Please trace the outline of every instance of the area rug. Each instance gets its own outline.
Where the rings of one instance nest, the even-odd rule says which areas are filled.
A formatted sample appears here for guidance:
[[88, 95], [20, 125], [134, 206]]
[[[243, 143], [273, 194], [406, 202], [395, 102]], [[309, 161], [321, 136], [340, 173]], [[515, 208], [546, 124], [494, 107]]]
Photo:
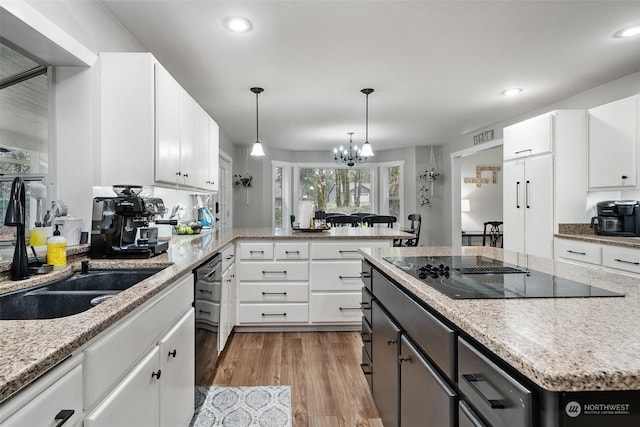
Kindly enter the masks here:
[[209, 387], [197, 386], [195, 392], [195, 412], [190, 425], [196, 427], [292, 427], [290, 386], [231, 387], [215, 386]]

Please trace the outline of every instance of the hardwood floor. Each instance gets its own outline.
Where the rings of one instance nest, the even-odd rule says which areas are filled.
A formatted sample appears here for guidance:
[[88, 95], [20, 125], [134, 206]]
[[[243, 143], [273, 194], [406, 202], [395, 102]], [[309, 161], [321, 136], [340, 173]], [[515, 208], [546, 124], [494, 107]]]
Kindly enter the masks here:
[[234, 333], [219, 363], [214, 378], [209, 367], [208, 374], [203, 374], [201, 382], [206, 385], [250, 386], [269, 385], [291, 385], [293, 427], [383, 427], [364, 376], [359, 365], [361, 360], [361, 341], [358, 332], [293, 332], [288, 333]]

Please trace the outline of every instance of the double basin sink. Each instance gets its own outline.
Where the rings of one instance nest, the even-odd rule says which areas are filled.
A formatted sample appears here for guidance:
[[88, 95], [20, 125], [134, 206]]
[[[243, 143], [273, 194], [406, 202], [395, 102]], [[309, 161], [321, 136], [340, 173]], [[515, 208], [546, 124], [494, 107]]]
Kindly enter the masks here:
[[83, 312], [105, 301], [116, 294], [133, 286], [161, 270], [157, 268], [135, 269], [94, 269], [78, 271], [69, 276], [22, 290], [0, 295], [0, 320], [17, 320], [50, 319], [63, 317]]

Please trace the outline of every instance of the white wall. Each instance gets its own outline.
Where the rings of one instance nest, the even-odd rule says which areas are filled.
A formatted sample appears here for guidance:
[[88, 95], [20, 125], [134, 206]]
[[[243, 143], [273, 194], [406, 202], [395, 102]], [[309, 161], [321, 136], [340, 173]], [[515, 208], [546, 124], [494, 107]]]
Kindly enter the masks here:
[[[461, 199], [469, 199], [470, 211], [461, 213], [461, 228], [465, 231], [483, 231], [483, 223], [487, 221], [501, 221], [503, 214], [502, 204], [503, 192], [502, 165], [503, 160], [502, 145], [461, 158]], [[492, 174], [488, 172], [482, 173], [482, 178], [488, 178], [490, 183], [480, 183], [480, 187], [475, 183], [465, 183], [464, 178], [476, 178], [476, 170], [477, 166], [497, 166], [501, 169], [496, 172], [496, 182], [493, 184]]]

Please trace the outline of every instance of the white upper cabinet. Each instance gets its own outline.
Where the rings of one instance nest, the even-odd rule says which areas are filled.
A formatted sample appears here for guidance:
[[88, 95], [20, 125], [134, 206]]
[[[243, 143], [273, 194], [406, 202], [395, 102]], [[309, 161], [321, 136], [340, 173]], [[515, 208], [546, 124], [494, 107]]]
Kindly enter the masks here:
[[180, 168], [180, 96], [181, 88], [177, 81], [159, 64], [155, 64], [155, 86], [156, 128], [155, 173], [155, 180], [161, 182], [176, 182]]
[[638, 153], [640, 116], [638, 104], [640, 97], [634, 96], [588, 110], [588, 125], [589, 155], [588, 166], [589, 188], [593, 190], [619, 188], [635, 188], [638, 184]]
[[219, 127], [215, 121], [212, 118], [209, 122], [209, 139], [208, 170], [207, 189], [211, 191], [219, 191], [219, 186], [218, 172], [219, 168]]
[[533, 155], [551, 152], [553, 148], [553, 113], [547, 113], [504, 128], [503, 135], [504, 144], [503, 149], [503, 156], [504, 160], [516, 159]]

